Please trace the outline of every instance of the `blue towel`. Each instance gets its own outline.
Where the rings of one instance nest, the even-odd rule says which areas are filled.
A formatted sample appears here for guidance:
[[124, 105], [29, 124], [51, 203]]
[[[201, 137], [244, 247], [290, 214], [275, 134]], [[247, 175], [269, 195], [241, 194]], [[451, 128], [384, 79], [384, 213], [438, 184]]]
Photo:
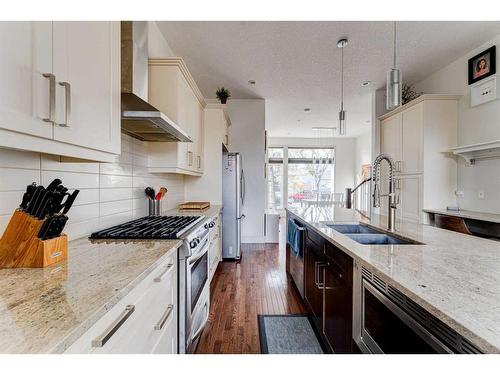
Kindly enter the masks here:
[[293, 255], [297, 257], [302, 255], [302, 230], [301, 232], [302, 227], [298, 226], [293, 219], [289, 219], [288, 221], [287, 238], [287, 242], [290, 246]]

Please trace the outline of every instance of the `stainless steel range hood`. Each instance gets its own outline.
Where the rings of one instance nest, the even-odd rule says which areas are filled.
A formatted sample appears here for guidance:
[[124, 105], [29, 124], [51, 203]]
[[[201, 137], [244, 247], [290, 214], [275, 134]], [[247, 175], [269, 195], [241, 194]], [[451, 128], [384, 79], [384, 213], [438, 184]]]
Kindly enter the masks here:
[[121, 122], [122, 132], [143, 141], [160, 142], [192, 142], [191, 138], [178, 125], [159, 110], [147, 102], [148, 66], [148, 57], [147, 22], [121, 21], [121, 107], [122, 113]]

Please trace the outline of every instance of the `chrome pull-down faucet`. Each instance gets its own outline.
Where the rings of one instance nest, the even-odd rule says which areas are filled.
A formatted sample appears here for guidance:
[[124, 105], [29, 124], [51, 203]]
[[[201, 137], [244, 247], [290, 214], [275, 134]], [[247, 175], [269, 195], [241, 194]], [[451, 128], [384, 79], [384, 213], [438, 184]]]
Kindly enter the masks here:
[[[380, 154], [375, 160], [373, 164], [373, 179], [374, 183], [373, 194], [373, 207], [377, 208], [380, 207], [380, 198], [387, 196], [389, 200], [388, 209], [388, 231], [395, 231], [396, 212], [397, 204], [396, 200], [395, 187], [395, 181], [394, 177], [395, 171], [395, 166], [394, 162], [390, 156], [386, 154]], [[381, 195], [380, 190], [380, 167], [382, 160], [386, 160], [389, 165], [389, 190], [388, 194]]]

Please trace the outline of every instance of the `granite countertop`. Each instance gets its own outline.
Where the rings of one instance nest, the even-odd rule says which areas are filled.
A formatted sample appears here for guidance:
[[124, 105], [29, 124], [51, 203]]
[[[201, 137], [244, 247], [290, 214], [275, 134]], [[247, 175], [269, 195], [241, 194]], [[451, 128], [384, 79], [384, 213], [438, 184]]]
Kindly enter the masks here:
[[373, 215], [371, 220], [363, 217], [355, 211], [339, 207], [329, 208], [312, 206], [307, 208], [289, 208], [288, 212], [312, 226], [326, 239], [368, 268], [372, 270], [435, 316], [469, 340], [483, 351], [489, 353], [500, 353], [500, 243], [493, 241], [411, 222], [397, 222], [396, 233], [422, 243], [424, 245], [362, 245], [328, 227], [327, 222], [344, 223], [363, 222], [382, 229], [387, 228], [387, 217]]
[[101, 241], [92, 243], [86, 238], [69, 242], [68, 260], [43, 269], [0, 269], [0, 353], [61, 353], [159, 265], [168, 254], [182, 244], [181, 240], [144, 241], [134, 240], [111, 242]]
[[451, 211], [444, 209], [424, 209], [423, 211], [428, 213], [439, 214], [469, 219], [491, 222], [496, 223], [500, 223], [500, 214], [488, 213], [473, 211], [465, 210], [455, 211]]

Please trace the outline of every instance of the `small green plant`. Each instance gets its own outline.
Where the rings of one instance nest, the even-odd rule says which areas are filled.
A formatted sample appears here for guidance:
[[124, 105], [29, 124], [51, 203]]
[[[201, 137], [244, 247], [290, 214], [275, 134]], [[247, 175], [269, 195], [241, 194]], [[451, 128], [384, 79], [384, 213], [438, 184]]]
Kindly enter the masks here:
[[223, 87], [219, 87], [216, 92], [216, 96], [220, 101], [222, 104], [226, 104], [227, 99], [231, 96], [231, 94], [229, 90]]

